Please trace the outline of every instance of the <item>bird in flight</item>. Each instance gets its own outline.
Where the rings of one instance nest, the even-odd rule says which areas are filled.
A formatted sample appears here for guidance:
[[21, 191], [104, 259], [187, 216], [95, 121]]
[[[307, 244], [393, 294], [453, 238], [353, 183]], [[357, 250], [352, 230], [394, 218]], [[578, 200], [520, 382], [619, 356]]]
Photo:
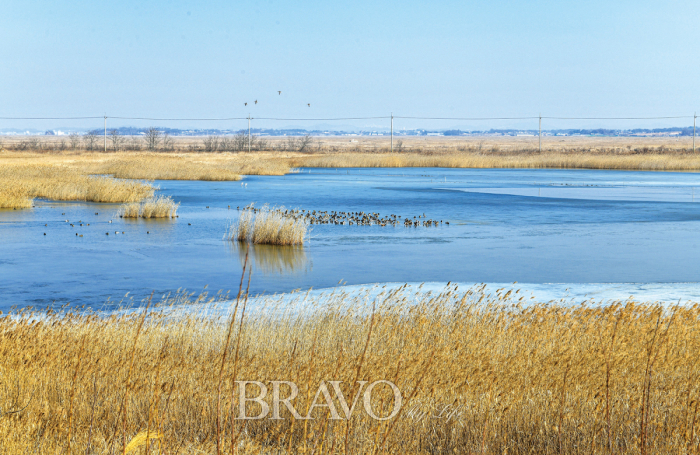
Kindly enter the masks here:
[[257, 100], [255, 100], [255, 104], [257, 104]]
[[247, 106], [247, 102], [243, 104], [245, 105], [246, 106]]
[[307, 107], [310, 107], [310, 103], [306, 104], [309, 106]]
[[278, 91], [278, 94], [281, 95], [281, 91]]

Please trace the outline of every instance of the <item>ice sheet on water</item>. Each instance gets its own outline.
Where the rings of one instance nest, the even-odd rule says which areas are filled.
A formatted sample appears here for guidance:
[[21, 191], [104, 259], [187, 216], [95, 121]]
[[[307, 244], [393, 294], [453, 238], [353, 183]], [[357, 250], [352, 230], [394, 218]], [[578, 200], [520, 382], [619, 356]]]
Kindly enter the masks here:
[[547, 185], [540, 187], [535, 186], [527, 187], [479, 188], [444, 188], [449, 190], [467, 192], [488, 194], [566, 199], [624, 201], [665, 202], [684, 202], [689, 203], [700, 202], [700, 190], [697, 195], [694, 187], [686, 186], [616, 186], [612, 187], [558, 186]]
[[[471, 289], [476, 300], [482, 295], [502, 296], [512, 291], [507, 302], [514, 304], [519, 302], [523, 306], [541, 303], [570, 306], [584, 304], [592, 306], [609, 304], [615, 301], [625, 301], [631, 299], [638, 302], [657, 303], [664, 305], [681, 304], [685, 305], [700, 301], [700, 283], [546, 283], [542, 284], [524, 283], [459, 283], [427, 282], [423, 283], [381, 283], [345, 286], [254, 297], [249, 300], [248, 305], [251, 317], [257, 312], [264, 313], [296, 314], [312, 311], [324, 305], [341, 305], [359, 312], [369, 311], [373, 302], [379, 303], [394, 293], [399, 293], [407, 305], [415, 304], [426, 298], [435, 297], [450, 290], [456, 289], [451, 298], [455, 302]], [[204, 306], [200, 305], [180, 307], [179, 311], [205, 318], [227, 318], [233, 308], [234, 300]]]

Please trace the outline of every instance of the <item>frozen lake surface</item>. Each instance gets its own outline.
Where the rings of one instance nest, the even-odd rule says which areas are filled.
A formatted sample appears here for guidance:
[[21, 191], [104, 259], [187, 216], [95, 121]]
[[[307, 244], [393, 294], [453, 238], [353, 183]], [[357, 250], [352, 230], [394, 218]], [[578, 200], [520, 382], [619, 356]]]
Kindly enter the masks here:
[[413, 218], [425, 214], [428, 219], [450, 221], [437, 227], [312, 225], [312, 240], [303, 248], [255, 248], [252, 252], [254, 267], [251, 291], [273, 293], [301, 289], [377, 283], [433, 283], [438, 287], [449, 281], [468, 285], [476, 283], [514, 283], [544, 301], [565, 297], [618, 299], [633, 296], [640, 300], [700, 300], [700, 203], [695, 193], [700, 184], [699, 174], [579, 170], [313, 169], [283, 177], [251, 176], [240, 182], [159, 181], [160, 191], [181, 203], [178, 219], [172, 221], [122, 220], [115, 215], [118, 205], [36, 201], [36, 209], [0, 211], [0, 311], [15, 305], [84, 304], [100, 307], [107, 299], [118, 300], [128, 292], [138, 300], [154, 291], [159, 295], [183, 288], [193, 292], [237, 289], [244, 252], [222, 238], [241, 207], [253, 202], [311, 210], [362, 211]]

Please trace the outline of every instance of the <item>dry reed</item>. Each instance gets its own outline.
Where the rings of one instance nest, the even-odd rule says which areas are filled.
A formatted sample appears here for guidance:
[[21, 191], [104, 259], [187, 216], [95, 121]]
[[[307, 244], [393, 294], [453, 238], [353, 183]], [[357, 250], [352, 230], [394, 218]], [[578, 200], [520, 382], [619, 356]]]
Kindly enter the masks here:
[[429, 154], [413, 152], [405, 153], [351, 153], [321, 154], [295, 158], [288, 160], [293, 167], [332, 168], [374, 168], [431, 167], [454, 168], [545, 168], [568, 169], [606, 169], [662, 171], [689, 171], [700, 170], [700, 155], [685, 153], [630, 153], [606, 151], [597, 152], [585, 151], [564, 152], [560, 151], [545, 151], [541, 153], [526, 150], [506, 153], [494, 152], [463, 152], [455, 151], [447, 153]]
[[[699, 444], [697, 409], [700, 396], [698, 353], [700, 346], [700, 306], [665, 307], [628, 301], [602, 306], [527, 305], [513, 291], [488, 294], [480, 287], [462, 291], [451, 285], [438, 294], [410, 293], [405, 289], [389, 291], [372, 298], [368, 293], [351, 296], [339, 291], [315, 297], [302, 293], [294, 301], [272, 298], [251, 302], [245, 316], [233, 316], [230, 303], [218, 304], [205, 297], [167, 299], [148, 314], [138, 311], [102, 316], [91, 314], [26, 313], [0, 319], [0, 453], [64, 453], [69, 443], [75, 453], [109, 453], [109, 447], [141, 447], [141, 452], [179, 454], [216, 452], [218, 415], [221, 453], [230, 453], [232, 440], [237, 439], [237, 453], [481, 453], [492, 454], [569, 453], [697, 453]], [[355, 381], [392, 380], [402, 392], [403, 404], [399, 416], [386, 422], [369, 419], [360, 400], [351, 420], [330, 420], [327, 407], [313, 411], [313, 420], [295, 421], [282, 405], [282, 420], [232, 420], [224, 410], [234, 405], [234, 377], [245, 381], [292, 381], [300, 388], [293, 407], [305, 416], [322, 381], [341, 380], [340, 388], [349, 405], [357, 390]], [[372, 398], [373, 412], [386, 416], [393, 407], [392, 395], [377, 388]], [[336, 407], [343, 416], [336, 394], [330, 389]], [[256, 415], [261, 408], [252, 405], [247, 414]], [[121, 407], [128, 389], [128, 407]]]
[[287, 246], [292, 245], [302, 245], [308, 236], [309, 226], [307, 222], [303, 217], [286, 214], [284, 207], [270, 207], [266, 204], [260, 209], [255, 209], [252, 205], [242, 210], [237, 223], [232, 224], [227, 235], [228, 239], [232, 241], [247, 242], [254, 244]]
[[122, 205], [118, 211], [118, 215], [123, 218], [143, 218], [147, 219], [154, 218], [175, 218], [179, 204], [174, 202], [170, 196], [159, 196], [147, 199], [139, 203], [131, 203]]
[[126, 181], [105, 177], [84, 175], [68, 167], [39, 164], [13, 164], [0, 166], [0, 207], [31, 207], [33, 198], [45, 198], [50, 200], [105, 202], [113, 203], [138, 201], [153, 195], [155, 189], [151, 184], [135, 181]]

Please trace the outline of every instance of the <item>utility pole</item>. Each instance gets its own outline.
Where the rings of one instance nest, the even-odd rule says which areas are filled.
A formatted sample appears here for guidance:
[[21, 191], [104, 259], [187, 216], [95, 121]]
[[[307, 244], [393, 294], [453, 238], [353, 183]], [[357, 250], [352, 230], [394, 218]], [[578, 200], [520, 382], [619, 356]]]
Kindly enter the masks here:
[[541, 154], [542, 148], [542, 138], [541, 133], [542, 135], [541, 127], [541, 123], [542, 117], [540, 113], [539, 118], [539, 151]]
[[393, 154], [393, 111], [391, 114], [391, 151]]
[[693, 136], [693, 153], [695, 153], [696, 149], [695, 145], [696, 127], [697, 112], [696, 114], [695, 112], [694, 117]]
[[107, 146], [106, 136], [107, 134], [106, 123], [107, 117], [105, 114], [104, 119], [104, 152], [106, 152]]
[[249, 113], [248, 122], [248, 150], [249, 154], [251, 150], [251, 141], [250, 124], [251, 118]]

